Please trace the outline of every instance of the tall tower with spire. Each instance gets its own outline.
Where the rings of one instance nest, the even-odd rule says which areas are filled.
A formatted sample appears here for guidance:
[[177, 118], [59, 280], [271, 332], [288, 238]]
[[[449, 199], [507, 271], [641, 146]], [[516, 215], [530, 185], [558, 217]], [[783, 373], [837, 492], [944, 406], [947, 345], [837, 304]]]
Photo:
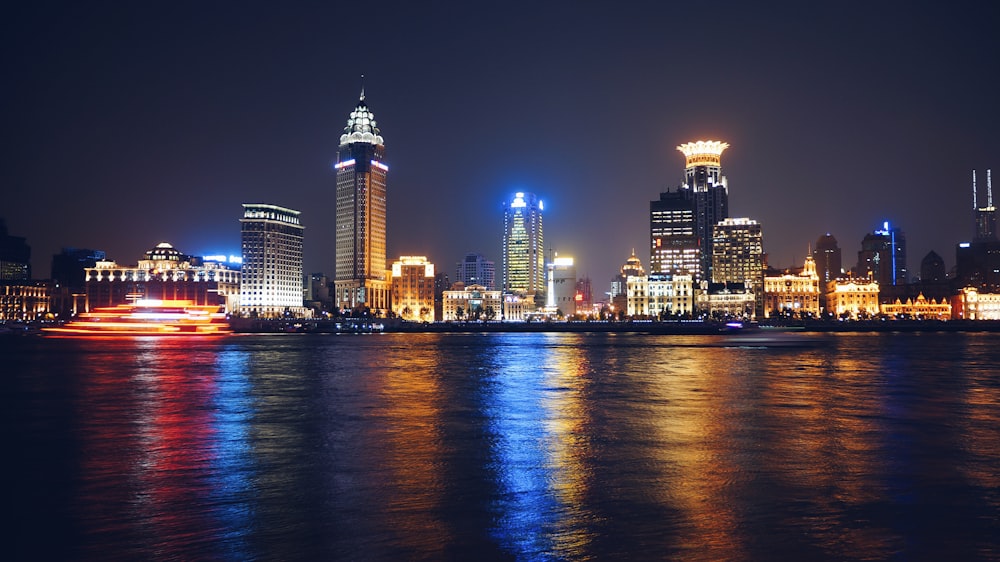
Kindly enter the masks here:
[[334, 282], [335, 294], [334, 300], [342, 308], [368, 307], [373, 311], [389, 310], [389, 285], [386, 274], [386, 222], [387, 198], [386, 179], [388, 168], [383, 162], [385, 146], [373, 114], [367, 105], [363, 86], [358, 104], [350, 114], [339, 144], [338, 160], [334, 167], [336, 171], [336, 262]]
[[977, 196], [976, 171], [972, 170], [973, 205], [975, 216], [976, 228], [974, 241], [982, 241], [997, 240], [997, 236], [996, 227], [997, 223], [996, 216], [996, 209], [993, 203], [991, 179], [991, 170], [987, 168], [987, 201], [985, 206], [979, 206]]

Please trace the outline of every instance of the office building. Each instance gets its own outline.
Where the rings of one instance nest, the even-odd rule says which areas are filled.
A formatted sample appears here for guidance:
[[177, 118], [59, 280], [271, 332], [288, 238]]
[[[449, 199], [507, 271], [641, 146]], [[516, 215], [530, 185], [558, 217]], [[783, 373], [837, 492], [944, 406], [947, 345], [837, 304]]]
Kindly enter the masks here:
[[340, 141], [336, 169], [336, 252], [334, 284], [334, 301], [341, 308], [351, 309], [365, 307], [375, 311], [389, 308], [389, 284], [386, 278], [387, 202], [387, 166], [384, 162], [385, 145], [373, 114], [368, 107], [362, 90], [359, 102], [350, 115]]
[[907, 284], [906, 247], [906, 241], [904, 233], [897, 227], [891, 227], [887, 220], [881, 228], [865, 236], [862, 242], [862, 248], [858, 255], [858, 262], [855, 272], [855, 277], [869, 277], [878, 282], [884, 293], [886, 287]]
[[26, 242], [26, 238], [9, 235], [4, 218], [0, 218], [0, 282], [7, 281], [27, 281], [31, 279], [31, 248]]
[[425, 256], [402, 256], [391, 265], [391, 286], [392, 312], [404, 320], [413, 321], [430, 322], [435, 320], [435, 281], [434, 264], [430, 263]]
[[244, 213], [240, 220], [242, 235], [242, 261], [240, 291], [240, 311], [244, 316], [259, 317], [274, 317], [304, 314], [303, 301], [303, 240], [304, 228], [300, 221], [300, 212], [278, 206], [266, 204], [243, 204]]
[[657, 275], [689, 274], [699, 280], [702, 275], [702, 248], [698, 236], [693, 194], [692, 190], [681, 187], [676, 190], [661, 193], [659, 199], [650, 202], [650, 240], [651, 244], [650, 263], [650, 274]]
[[[747, 218], [725, 218], [716, 224], [713, 230], [713, 252], [712, 283], [721, 285], [740, 284], [754, 294], [755, 305], [750, 313], [760, 315], [763, 311], [763, 291], [764, 261], [761, 225], [757, 221]], [[725, 291], [720, 294], [727, 296], [721, 300], [727, 303], [733, 302], [735, 298], [730, 291]], [[712, 291], [710, 286], [710, 292], [718, 293], [719, 289]]]
[[961, 287], [971, 287], [976, 289], [979, 294], [987, 294], [1000, 293], [1000, 241], [997, 236], [996, 227], [996, 211], [992, 199], [991, 171], [987, 169], [987, 201], [985, 206], [980, 206], [977, 191], [975, 171], [973, 171], [973, 208], [975, 215], [975, 225], [974, 236], [971, 242], [961, 242], [956, 249], [956, 286]]
[[818, 274], [822, 283], [827, 283], [841, 277], [842, 273], [842, 252], [835, 237], [829, 233], [820, 236], [817, 240], [812, 254], [816, 264]]
[[543, 202], [533, 193], [517, 192], [504, 206], [503, 267], [503, 292], [521, 295], [533, 299], [538, 303], [544, 304], [545, 280], [544, 246], [542, 215], [544, 208]]
[[476, 253], [469, 253], [457, 264], [455, 282], [462, 282], [467, 286], [476, 285], [480, 285], [489, 290], [495, 290], [495, 266], [494, 262], [485, 258], [482, 254]]
[[572, 316], [576, 314], [576, 298], [577, 294], [576, 287], [576, 270], [573, 257], [555, 257], [547, 266], [547, 292], [546, 313], [566, 316]]

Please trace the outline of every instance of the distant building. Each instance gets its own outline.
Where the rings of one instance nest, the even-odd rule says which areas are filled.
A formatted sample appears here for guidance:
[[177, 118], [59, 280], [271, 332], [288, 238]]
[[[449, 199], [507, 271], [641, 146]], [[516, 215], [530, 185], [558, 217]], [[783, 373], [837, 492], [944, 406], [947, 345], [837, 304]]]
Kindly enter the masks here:
[[336, 171], [336, 267], [334, 279], [334, 300], [340, 308], [366, 307], [374, 311], [389, 309], [389, 284], [386, 277], [387, 256], [386, 252], [387, 166], [384, 162], [385, 146], [372, 112], [368, 107], [362, 90], [359, 102], [350, 115], [340, 141]]
[[[443, 292], [443, 321], [472, 320], [490, 320], [499, 319], [502, 303], [501, 290], [489, 290], [481, 285], [465, 286], [462, 282], [454, 283], [452, 289]], [[523, 320], [519, 318], [510, 318], [507, 320]]]
[[590, 277], [583, 277], [578, 279], [576, 285], [577, 301], [577, 313], [589, 313], [593, 312], [593, 307], [594, 303], [593, 296], [592, 283]]
[[299, 211], [268, 204], [243, 204], [244, 213], [240, 220], [242, 237], [242, 261], [239, 308], [242, 315], [261, 317], [276, 317], [288, 314], [301, 315], [305, 313], [303, 305], [303, 238], [304, 228], [301, 223]]
[[630, 276], [627, 280], [627, 315], [634, 318], [662, 318], [686, 316], [692, 315], [694, 311], [695, 299], [693, 277], [689, 275], [662, 276], [656, 275]]
[[749, 284], [741, 282], [717, 283], [710, 283], [702, 281], [702, 290], [697, 293], [696, 298], [698, 310], [703, 311], [711, 318], [722, 319], [733, 319], [750, 320], [755, 318], [758, 298], [763, 299], [763, 287], [756, 294]]
[[835, 237], [829, 233], [820, 236], [817, 240], [812, 254], [816, 264], [818, 274], [822, 283], [827, 283], [841, 277], [842, 271], [842, 252]]
[[650, 202], [650, 274], [658, 275], [689, 274], [698, 279], [702, 277], [702, 248], [698, 235], [694, 197], [692, 190], [682, 187], [674, 191], [661, 192], [659, 199]]
[[820, 313], [820, 286], [814, 258], [810, 255], [806, 258], [803, 270], [798, 274], [786, 273], [774, 276], [764, 276], [764, 318], [771, 318], [789, 315], [799, 317], [818, 317]]
[[0, 321], [24, 321], [40, 319], [47, 315], [50, 310], [49, 286], [44, 282], [23, 280], [19, 281], [7, 280], [9, 281], [0, 281]]
[[952, 312], [952, 317], [956, 319], [977, 320], [1000, 320], [1000, 293], [981, 293], [974, 287], [965, 287], [951, 298]]
[[904, 285], [908, 282], [906, 260], [906, 241], [904, 233], [898, 228], [892, 227], [887, 220], [881, 228], [865, 236], [862, 242], [862, 248], [858, 255], [858, 261], [854, 277], [862, 277], [869, 276], [880, 284], [883, 289], [889, 286]]
[[26, 242], [26, 238], [9, 235], [6, 224], [4, 219], [0, 218], [0, 281], [31, 281], [31, 248]]
[[51, 306], [50, 310], [60, 318], [69, 318], [84, 307], [84, 300], [86, 293], [86, 268], [92, 268], [96, 266], [97, 262], [106, 260], [106, 252], [99, 250], [71, 248], [63, 248], [60, 253], [52, 255], [51, 270], [52, 283], [50, 287]]
[[871, 279], [855, 279], [850, 278], [832, 280], [825, 283], [827, 289], [824, 295], [825, 299], [824, 311], [837, 318], [845, 318], [856, 319], [875, 316], [879, 313], [879, 284]]
[[401, 256], [397, 261], [393, 262], [391, 270], [391, 281], [392, 311], [403, 320], [414, 321], [430, 322], [435, 320], [434, 300], [435, 284], [434, 265], [428, 261], [425, 256]]
[[987, 201], [985, 206], [980, 206], [978, 202], [978, 194], [976, 182], [976, 170], [972, 170], [973, 207], [975, 215], [975, 235], [973, 239], [974, 242], [987, 241], [997, 241], [997, 228], [996, 209], [993, 203], [992, 195], [991, 170], [987, 169]]
[[[198, 305], [223, 305], [229, 313], [238, 308], [241, 286], [241, 272], [224, 264], [205, 260], [184, 254], [168, 243], [163, 242], [145, 252], [145, 257], [133, 265], [121, 265], [111, 260], [97, 261], [94, 267], [85, 267], [85, 300], [82, 311], [89, 311], [97, 307], [108, 307], [131, 302], [141, 299], [189, 300]], [[297, 295], [301, 298], [301, 287]]]
[[610, 296], [611, 302], [609, 303], [611, 312], [616, 314], [620, 312], [624, 313], [628, 308], [627, 291], [628, 287], [627, 282], [628, 277], [638, 277], [647, 275], [640, 260], [635, 254], [634, 248], [630, 256], [621, 267], [619, 274], [614, 277], [612, 281]]
[[533, 193], [517, 192], [504, 206], [503, 269], [503, 292], [527, 296], [534, 298], [543, 296], [545, 288], [544, 239], [543, 235], [542, 212], [544, 208], [543, 202]]
[[549, 314], [556, 314], [560, 313], [565, 316], [571, 316], [576, 314], [576, 270], [573, 257], [555, 257], [551, 263], [547, 264], [547, 296], [546, 309]]
[[[749, 317], [760, 316], [763, 312], [763, 294], [764, 260], [761, 225], [757, 221], [747, 218], [725, 218], [714, 227], [713, 242], [713, 252], [712, 285], [724, 285], [716, 292], [728, 302], [734, 301], [736, 292], [745, 293], [746, 288], [754, 295], [754, 305]], [[727, 284], [735, 284], [731, 291], [724, 289]], [[713, 292], [709, 285], [709, 292]]]
[[464, 283], [466, 286], [479, 285], [486, 287], [487, 291], [496, 289], [495, 280], [495, 266], [494, 262], [487, 259], [481, 254], [475, 253], [469, 253], [457, 264], [455, 281]]
[[882, 314], [899, 318], [932, 319], [945, 320], [951, 318], [952, 313], [951, 304], [948, 300], [937, 301], [933, 299], [927, 300], [921, 293], [916, 300], [908, 299], [904, 303], [897, 299], [892, 303], [885, 303], [881, 304], [881, 310]]
[[997, 237], [996, 224], [996, 211], [992, 199], [991, 171], [987, 169], [987, 204], [981, 207], [978, 202], [975, 171], [973, 171], [973, 208], [975, 215], [975, 228], [973, 241], [958, 244], [956, 250], [956, 286], [976, 288], [977, 292], [985, 294], [1000, 293], [1000, 242]]
[[682, 144], [676, 148], [685, 155], [685, 183], [683, 187], [693, 193], [696, 229], [700, 249], [701, 275], [696, 281], [713, 279], [712, 267], [713, 255], [713, 238], [715, 225], [729, 217], [728, 198], [728, 184], [721, 167], [721, 153], [729, 147], [728, 143], [717, 141], [699, 141]]

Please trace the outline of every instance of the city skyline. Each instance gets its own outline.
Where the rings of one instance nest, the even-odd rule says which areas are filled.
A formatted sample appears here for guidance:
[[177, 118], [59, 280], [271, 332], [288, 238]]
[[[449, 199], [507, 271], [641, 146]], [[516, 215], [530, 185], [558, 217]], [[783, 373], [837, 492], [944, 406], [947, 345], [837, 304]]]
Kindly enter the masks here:
[[[716, 4], [711, 12], [689, 6], [610, 11], [584, 4], [533, 6], [533, 18], [520, 18], [522, 5], [497, 8], [484, 19], [465, 8], [374, 7], [383, 39], [347, 62], [335, 54], [341, 46], [337, 10], [245, 7], [235, 14], [220, 7], [127, 7], [105, 11], [75, 5], [54, 11], [18, 6], [6, 38], [13, 86], [5, 93], [5, 216], [10, 234], [28, 238], [35, 277], [47, 277], [51, 257], [63, 246], [96, 248], [127, 262], [153, 244], [166, 240], [195, 254], [237, 253], [239, 204], [262, 200], [304, 211], [306, 272], [334, 273], [333, 225], [336, 150], [344, 116], [357, 99], [361, 74], [385, 132], [393, 175], [388, 196], [388, 258], [421, 254], [444, 267], [475, 251], [500, 264], [502, 203], [515, 191], [536, 192], [546, 203], [546, 247], [575, 257], [579, 274], [606, 283], [632, 250], [648, 244], [648, 202], [685, 179], [676, 144], [710, 137], [729, 143], [724, 170], [733, 183], [729, 215], [759, 220], [770, 265], [800, 267], [810, 243], [828, 231], [837, 238], [849, 264], [866, 234], [886, 219], [906, 232], [911, 264], [934, 249], [953, 268], [956, 244], [974, 238], [968, 171], [992, 169], [1000, 152], [991, 17], [989, 9], [915, 5], [866, 7], [866, 19], [847, 7], [759, 9]], [[682, 21], [712, 21], [715, 40], [694, 44], [669, 31]], [[637, 255], [648, 266], [648, 251]]]

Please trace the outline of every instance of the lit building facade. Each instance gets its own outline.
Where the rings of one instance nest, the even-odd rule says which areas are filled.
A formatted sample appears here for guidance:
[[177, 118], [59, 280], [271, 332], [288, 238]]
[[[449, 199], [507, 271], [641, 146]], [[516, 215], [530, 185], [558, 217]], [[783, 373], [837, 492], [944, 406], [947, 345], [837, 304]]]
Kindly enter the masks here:
[[741, 282], [725, 283], [710, 283], [702, 281], [702, 290], [697, 292], [696, 296], [697, 308], [712, 318], [721, 319], [733, 319], [750, 320], [755, 318], [758, 295], [762, 298], [763, 288], [755, 294], [754, 290], [747, 284]]
[[682, 187], [674, 191], [668, 190], [660, 194], [659, 200], [650, 201], [650, 274], [657, 275], [689, 274], [700, 280], [702, 272], [702, 248], [698, 237], [693, 192]]
[[10, 321], [19, 320], [23, 321], [34, 320], [44, 317], [50, 310], [50, 303], [49, 288], [44, 282], [18, 281], [0, 281], [0, 321]]
[[544, 203], [533, 193], [517, 192], [504, 207], [503, 268], [503, 292], [535, 297], [533, 296], [544, 294], [545, 289], [544, 243], [542, 217]]
[[469, 253], [457, 264], [455, 281], [463, 283], [468, 286], [475, 285], [480, 285], [492, 290], [496, 288], [495, 279], [495, 266], [494, 262], [485, 258], [482, 254], [474, 253]]
[[881, 311], [884, 315], [904, 318], [945, 320], [952, 317], [952, 304], [947, 300], [926, 299], [921, 292], [915, 300], [909, 297], [904, 303], [897, 299], [892, 303], [881, 303]]
[[820, 313], [820, 283], [816, 270], [815, 261], [810, 254], [806, 259], [802, 272], [795, 274], [788, 273], [778, 276], [764, 276], [764, 318], [770, 318], [791, 315], [802, 317], [818, 317]]
[[952, 309], [952, 317], [956, 319], [977, 320], [1000, 320], [1000, 293], [980, 293], [976, 287], [966, 287], [951, 298]]
[[871, 279], [849, 279], [837, 279], [826, 282], [825, 303], [825, 312], [839, 318], [859, 319], [879, 314], [879, 284]]
[[551, 314], [561, 313], [565, 316], [571, 316], [576, 314], [576, 270], [573, 257], [555, 257], [552, 262], [547, 265], [547, 292], [546, 311]]
[[97, 307], [110, 307], [133, 302], [138, 299], [187, 300], [197, 305], [224, 305], [227, 312], [234, 312], [238, 306], [241, 287], [241, 271], [222, 263], [205, 260], [184, 254], [168, 243], [163, 242], [145, 252], [145, 258], [138, 261], [136, 265], [121, 265], [111, 260], [99, 260], [91, 267], [84, 268], [85, 284], [85, 296], [82, 310], [88, 312]]
[[627, 306], [626, 311], [629, 317], [653, 317], [660, 318], [693, 315], [695, 301], [693, 277], [689, 275], [662, 276], [656, 275], [642, 276], [628, 276], [627, 281]]
[[502, 296], [502, 314], [501, 319], [505, 321], [511, 321], [518, 322], [528, 320], [535, 309], [535, 304], [534, 300], [514, 293], [504, 293]]
[[301, 223], [299, 211], [268, 204], [243, 204], [244, 213], [241, 219], [242, 261], [240, 288], [240, 313], [246, 316], [271, 317], [283, 316], [287, 313], [295, 315], [304, 314], [303, 301], [303, 242], [304, 228]]
[[[764, 260], [761, 225], [755, 220], [747, 218], [725, 218], [715, 225], [713, 237], [713, 251], [712, 284], [741, 284], [754, 295], [754, 305], [751, 314], [763, 314], [763, 294]], [[732, 294], [721, 293], [732, 301]]]
[[701, 252], [700, 260], [701, 276], [697, 281], [713, 279], [713, 244], [714, 226], [724, 219], [729, 217], [728, 196], [728, 184], [721, 167], [721, 153], [729, 147], [728, 143], [708, 140], [685, 143], [676, 148], [685, 155], [685, 183], [683, 188], [690, 190], [694, 204], [696, 234]]
[[434, 304], [435, 288], [435, 280], [434, 265], [423, 256], [401, 256], [391, 267], [391, 280], [392, 310], [396, 315], [405, 320], [430, 322], [435, 320]]
[[[481, 285], [474, 285], [466, 286], [460, 282], [454, 284], [450, 290], [444, 291], [442, 308], [444, 321], [472, 320], [493, 320], [499, 318], [502, 307], [503, 298], [500, 290], [489, 290]], [[509, 320], [522, 320], [518, 313], [516, 318], [509, 318]]]
[[386, 278], [387, 202], [387, 179], [388, 166], [383, 162], [385, 150], [384, 142], [372, 113], [367, 106], [363, 90], [358, 104], [350, 115], [340, 141], [336, 171], [336, 252], [334, 286], [334, 301], [339, 307], [351, 309], [364, 306], [376, 311], [389, 308], [389, 285]]

